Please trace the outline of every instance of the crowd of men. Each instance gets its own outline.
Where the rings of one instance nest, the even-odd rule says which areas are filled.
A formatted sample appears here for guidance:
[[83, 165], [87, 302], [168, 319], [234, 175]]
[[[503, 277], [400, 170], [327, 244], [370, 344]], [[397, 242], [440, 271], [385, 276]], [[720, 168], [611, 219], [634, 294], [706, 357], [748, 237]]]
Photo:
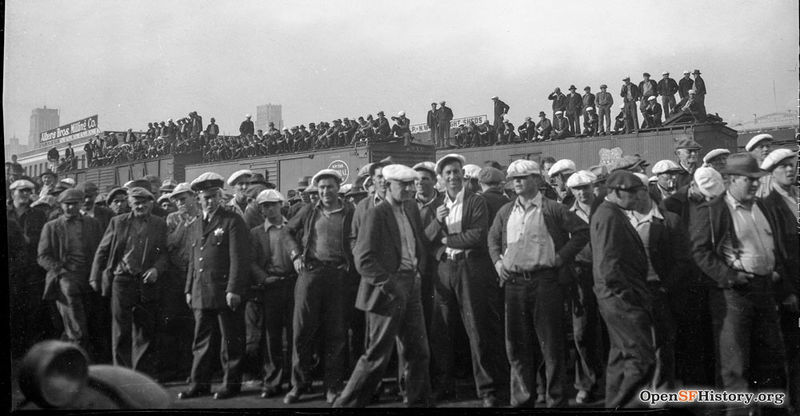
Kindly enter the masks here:
[[[640, 391], [670, 392], [685, 386], [712, 387], [730, 392], [785, 392], [779, 407], [761, 404], [763, 413], [798, 409], [800, 358], [797, 209], [796, 151], [771, 148], [771, 135], [754, 136], [741, 154], [713, 148], [700, 161], [701, 146], [689, 138], [675, 139], [676, 160], [657, 161], [646, 177], [648, 162], [629, 154], [610, 164], [579, 169], [570, 159], [515, 160], [504, 170], [496, 163], [470, 164], [458, 153], [408, 167], [386, 159], [363, 166], [353, 184], [343, 184], [339, 172], [327, 168], [301, 180], [285, 197], [260, 174], [242, 169], [226, 179], [211, 171], [181, 185], [150, 176], [100, 194], [94, 183], [78, 183], [46, 171], [37, 182], [9, 168], [8, 242], [13, 355], [17, 357], [38, 339], [60, 337], [82, 346], [95, 361], [133, 368], [162, 381], [190, 379], [181, 400], [212, 394], [212, 380], [221, 374], [223, 382], [213, 397], [220, 400], [238, 395], [244, 377], [261, 379], [263, 398], [283, 395], [284, 404], [296, 403], [311, 393], [313, 379], [321, 379], [327, 402], [337, 407], [364, 407], [377, 398], [383, 377], [395, 373], [404, 402], [410, 406], [430, 406], [453, 397], [458, 354], [468, 352], [476, 394], [485, 405], [566, 407], [571, 382], [579, 405], [603, 400], [606, 407], [641, 407]], [[747, 414], [755, 404], [727, 404], [729, 414]], [[575, 363], [568, 363], [567, 332], [573, 332]], [[458, 339], [461, 326], [468, 342]]]

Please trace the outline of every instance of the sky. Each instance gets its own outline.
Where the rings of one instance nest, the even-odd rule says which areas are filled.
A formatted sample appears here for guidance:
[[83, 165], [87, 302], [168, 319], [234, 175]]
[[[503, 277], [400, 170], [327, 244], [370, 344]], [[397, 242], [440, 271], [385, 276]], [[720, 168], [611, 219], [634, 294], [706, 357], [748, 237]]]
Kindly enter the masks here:
[[100, 130], [145, 130], [148, 122], [184, 117], [195, 110], [207, 121], [214, 116], [223, 133], [237, 133], [246, 112], [254, 116], [257, 104], [282, 104], [285, 126], [385, 112], [389, 115], [404, 110], [413, 123], [423, 123], [431, 102], [446, 100], [456, 118], [491, 113], [493, 94], [510, 104], [510, 116], [515, 124], [540, 111], [552, 112], [547, 95], [558, 85], [565, 93], [570, 84], [595, 91], [605, 82], [618, 103], [622, 77], [628, 75], [637, 83], [647, 71], [657, 80], [665, 70], [678, 80], [683, 70], [700, 69], [707, 86], [706, 108], [732, 124], [777, 111], [798, 109], [798, 44], [798, 0], [544, 1], [431, 1], [339, 0], [335, 1], [79, 0], [6, 0], [3, 81], [4, 136], [27, 141], [31, 109], [43, 106], [60, 109], [62, 125], [98, 113]]

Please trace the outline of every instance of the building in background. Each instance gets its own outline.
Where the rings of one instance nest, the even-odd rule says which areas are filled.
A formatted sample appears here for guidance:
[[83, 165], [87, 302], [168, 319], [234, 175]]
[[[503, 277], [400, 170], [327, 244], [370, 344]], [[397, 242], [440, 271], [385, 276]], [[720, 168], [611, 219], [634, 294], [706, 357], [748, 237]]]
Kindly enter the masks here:
[[28, 145], [33, 148], [37, 148], [41, 147], [40, 142], [40, 133], [44, 131], [56, 128], [60, 125], [60, 117], [58, 109], [49, 109], [45, 106], [42, 108], [33, 109], [30, 119], [30, 128], [28, 141]]
[[256, 111], [255, 130], [260, 130], [267, 131], [268, 122], [274, 123], [275, 127], [280, 130], [283, 128], [282, 110], [282, 106], [278, 104], [267, 104], [258, 106]]
[[22, 153], [27, 152], [28, 148], [28, 145], [20, 144], [19, 139], [15, 136], [4, 141], [4, 152], [6, 160], [10, 160], [13, 154], [19, 155]]

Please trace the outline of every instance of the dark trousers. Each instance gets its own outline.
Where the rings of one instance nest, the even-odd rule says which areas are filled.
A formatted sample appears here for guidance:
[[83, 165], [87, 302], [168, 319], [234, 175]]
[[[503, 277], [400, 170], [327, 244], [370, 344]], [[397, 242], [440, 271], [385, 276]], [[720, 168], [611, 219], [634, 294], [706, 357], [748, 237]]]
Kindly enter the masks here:
[[450, 122], [443, 123], [439, 123], [437, 127], [438, 132], [437, 133], [439, 138], [445, 146], [449, 145], [449, 141], [451, 136], [450, 131]]
[[657, 391], [663, 392], [672, 391], [675, 381], [675, 349], [676, 327], [675, 322], [666, 291], [663, 287], [660, 282], [648, 282], [648, 286], [653, 297], [652, 307], [653, 313], [654, 335], [654, 340], [656, 360], [653, 382], [653, 388]]
[[661, 95], [661, 102], [665, 120], [669, 118], [671, 113], [673, 113], [674, 108], [676, 104], [674, 93], [669, 95]]
[[[780, 326], [780, 320], [773, 294], [771, 276], [755, 276], [745, 288], [729, 289], [721, 289], [715, 288], [710, 290], [710, 303], [718, 366], [723, 388], [728, 391], [744, 392], [753, 390], [758, 391], [776, 391], [784, 389], [786, 385], [785, 353]], [[749, 408], [728, 408], [727, 414], [748, 414]]]
[[130, 276], [116, 276], [112, 285], [111, 307], [112, 323], [112, 353], [114, 365], [126, 367], [155, 376], [157, 367], [156, 359], [155, 337], [157, 318], [157, 304], [152, 294], [153, 284], [145, 284], [141, 282], [141, 278]]
[[788, 365], [788, 386], [786, 390], [789, 396], [789, 403], [795, 412], [800, 412], [800, 327], [797, 322], [800, 322], [800, 315], [783, 310], [781, 314], [781, 324]]
[[602, 107], [598, 106], [598, 116], [599, 120], [598, 127], [598, 131], [602, 133], [609, 133], [611, 130], [611, 107]]
[[[345, 320], [346, 314], [344, 302], [345, 294], [345, 271], [324, 266], [311, 270], [302, 270], [296, 284], [294, 294], [293, 335], [292, 383], [294, 387], [305, 389], [311, 386], [311, 373], [316, 342], [322, 341], [324, 348], [324, 358], [325, 367], [324, 384], [327, 389], [336, 391], [340, 389], [344, 377], [346, 332]], [[322, 340], [317, 339], [322, 335]]]
[[[246, 355], [252, 359], [257, 359], [261, 361], [249, 361], [252, 366], [262, 368], [262, 384], [263, 388], [279, 389], [284, 381], [288, 381], [290, 372], [291, 360], [292, 316], [294, 305], [294, 278], [288, 278], [274, 283], [265, 289], [259, 290], [259, 295], [248, 301], [245, 314], [247, 327], [246, 348]], [[286, 351], [284, 351], [284, 330], [286, 334]]]
[[95, 363], [110, 363], [113, 361], [111, 336], [112, 332], [112, 318], [110, 299], [97, 292], [92, 291], [86, 294], [85, 303], [89, 316], [91, 316], [87, 323], [89, 333], [91, 337], [92, 358]]
[[419, 275], [409, 273], [396, 275], [396, 297], [388, 314], [366, 312], [369, 331], [369, 342], [366, 352], [360, 358], [341, 396], [333, 407], [363, 407], [368, 404], [385, 371], [396, 343], [403, 364], [406, 394], [409, 406], [430, 406], [429, 351], [421, 301], [421, 284]]
[[676, 377], [680, 384], [686, 386], [709, 386], [715, 384], [715, 358], [711, 319], [708, 295], [709, 289], [699, 281], [705, 277], [693, 265], [691, 273], [686, 276], [689, 284], [675, 288], [670, 299], [676, 322], [676, 336], [675, 349]]
[[441, 147], [440, 142], [440, 141], [437, 135], [438, 125], [434, 125], [429, 127], [430, 129], [430, 139], [432, 144], [437, 147]]
[[581, 134], [580, 113], [576, 112], [574, 113], [566, 112], [566, 116], [569, 122], [568, 124], [570, 132], [575, 136]]
[[157, 284], [160, 288], [159, 305], [159, 316], [157, 332], [160, 380], [184, 380], [190, 375], [192, 362], [192, 346], [194, 323], [194, 319], [192, 311], [186, 303], [184, 291], [186, 274], [186, 270], [170, 270], [166, 276], [158, 280]]
[[226, 306], [220, 309], [193, 309], [195, 321], [191, 378], [192, 388], [210, 389], [212, 365], [211, 361], [214, 355], [214, 348], [215, 344], [220, 344], [220, 360], [224, 374], [222, 389], [238, 392], [241, 387], [241, 364], [244, 351], [244, 338], [245, 334], [244, 321], [244, 308], [241, 304], [235, 311]]
[[565, 393], [566, 385], [566, 360], [565, 335], [562, 316], [564, 304], [563, 293], [558, 283], [556, 269], [552, 269], [524, 274], [512, 273], [511, 278], [505, 285], [505, 331], [506, 349], [510, 367], [511, 405], [515, 407], [533, 407], [535, 403], [536, 383], [536, 369], [538, 365], [534, 359], [539, 348], [545, 365], [547, 407], [561, 407], [567, 404]]
[[58, 337], [61, 331], [55, 329], [63, 326], [61, 317], [53, 301], [41, 300], [44, 289], [44, 283], [43, 276], [33, 282], [28, 282], [24, 276], [13, 274], [9, 276], [11, 289], [9, 310], [10, 314], [10, 330], [13, 335], [9, 340], [10, 352], [14, 358], [22, 358], [30, 347], [41, 340]]
[[639, 127], [637, 109], [635, 101], [624, 102], [625, 124], [625, 132], [628, 133], [635, 131], [638, 131]]
[[360, 280], [360, 276], [356, 273], [350, 273], [345, 277], [346, 283], [346, 289], [344, 301], [344, 306], [346, 314], [346, 347], [345, 351], [347, 358], [346, 372], [352, 371], [358, 360], [364, 352], [367, 344], [366, 335], [366, 320], [364, 312], [354, 307]]
[[605, 407], [642, 407], [646, 405], [639, 400], [639, 394], [642, 389], [651, 387], [656, 363], [653, 335], [653, 316], [651, 311], [643, 306], [645, 300], [632, 304], [615, 293], [608, 297], [598, 299], [599, 310], [608, 328], [610, 348], [606, 373], [606, 390]]
[[597, 298], [593, 291], [593, 277], [591, 264], [580, 264], [575, 266], [578, 272], [571, 298], [570, 312], [571, 311], [574, 342], [576, 350], [575, 377], [574, 386], [576, 390], [602, 394], [602, 391], [597, 391], [602, 387], [603, 367], [603, 361], [606, 356], [602, 340], [603, 329], [598, 309]]
[[439, 263], [437, 279], [435, 283], [435, 306], [431, 330], [432, 336], [430, 341], [434, 359], [433, 365], [435, 388], [444, 391], [453, 391], [453, 364], [454, 360], [453, 341], [455, 321], [460, 319], [465, 327], [469, 341], [472, 360], [473, 375], [478, 395], [484, 397], [495, 394], [507, 379], [507, 364], [502, 354], [502, 318], [493, 306], [491, 296], [485, 295], [493, 290], [496, 283], [489, 258], [481, 255], [481, 257], [456, 260], [444, 260]]

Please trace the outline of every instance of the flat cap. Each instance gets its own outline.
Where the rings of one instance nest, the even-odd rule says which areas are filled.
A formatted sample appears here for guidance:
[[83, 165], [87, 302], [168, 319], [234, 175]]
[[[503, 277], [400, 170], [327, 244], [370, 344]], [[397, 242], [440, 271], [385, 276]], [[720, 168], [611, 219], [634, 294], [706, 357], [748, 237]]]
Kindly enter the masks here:
[[556, 115], [562, 115], [563, 113], [563, 111], [559, 111], [561, 110], [557, 111], [553, 114]]
[[84, 182], [80, 184], [74, 189], [76, 189], [81, 191], [88, 196], [95, 196], [98, 194], [99, 190], [98, 186], [95, 183], [91, 182]]
[[169, 202], [171, 194], [163, 194], [158, 198], [156, 202], [160, 205], [162, 203], [166, 201]]
[[468, 164], [463, 166], [464, 172], [464, 177], [468, 179], [478, 179], [479, 173], [480, 175], [481, 168], [480, 166], [473, 164]]
[[435, 166], [436, 174], [440, 174], [445, 164], [454, 161], [459, 161], [463, 168], [466, 163], [465, 157], [459, 154], [451, 153], [442, 157], [436, 162]]
[[680, 138], [675, 138], [675, 149], [693, 149], [698, 150], [703, 149], [701, 145], [691, 138], [687, 137]]
[[671, 160], [665, 159], [667, 160], [662, 160], [658, 162], [654, 165], [651, 172], [655, 175], [671, 172], [679, 172], [683, 170], [677, 163]]
[[95, 198], [95, 202], [96, 204], [101, 203], [105, 204], [107, 196], [107, 193], [106, 193], [102, 192], [104, 193], [99, 193]]
[[567, 89], [570, 90], [576, 90], [576, 89], [575, 85], [569, 85], [571, 86]]
[[155, 199], [152, 193], [145, 189], [141, 187], [132, 187], [128, 192], [128, 198], [143, 198], [152, 200], [156, 200]]
[[262, 191], [258, 194], [255, 201], [259, 204], [273, 202], [283, 202], [287, 199], [278, 191], [274, 189], [267, 189]]
[[318, 188], [314, 185], [311, 185], [301, 192], [304, 194], [311, 194], [316, 193], [318, 192]]
[[710, 161], [717, 157], [725, 155], [729, 155], [731, 152], [727, 149], [721, 148], [717, 148], [719, 149], [714, 149], [708, 152], [703, 158], [703, 162], [706, 163], [710, 163]]
[[589, 171], [585, 170], [581, 170], [576, 172], [569, 177], [566, 182], [566, 186], [572, 188], [584, 186], [592, 184], [597, 180], [597, 176]]
[[643, 76], [648, 77], [650, 77], [650, 74], [648, 72], [644, 72], [643, 75]]
[[349, 183], [345, 184], [344, 184], [339, 188], [339, 192], [337, 192], [341, 195], [344, 195], [351, 190], [352, 190], [353, 186], [353, 184]]
[[48, 193], [50, 195], [58, 196], [60, 193], [66, 190], [71, 188], [62, 183], [59, 183], [51, 189]]
[[189, 184], [185, 182], [178, 184], [169, 195], [171, 199], [172, 198], [184, 193], [189, 193], [193, 195], [195, 195], [195, 193], [191, 188]]
[[592, 89], [591, 88], [590, 86], [586, 86], [585, 88], [584, 86], [584, 91], [588, 91]]
[[382, 111], [378, 111], [376, 114], [379, 116], [383, 116], [386, 114]]
[[478, 177], [480, 183], [489, 184], [497, 184], [501, 183], [506, 179], [502, 172], [498, 169], [491, 166], [487, 166], [482, 168]]
[[626, 76], [621, 80], [625, 81], [629, 81], [630, 80], [630, 76]]
[[84, 201], [85, 195], [82, 191], [75, 189], [67, 189], [59, 195], [57, 199], [59, 203], [79, 203]]
[[52, 170], [48, 169], [47, 169], [39, 175], [40, 178], [44, 176], [51, 176], [55, 177], [57, 176]]
[[118, 187], [113, 189], [108, 193], [106, 197], [106, 201], [107, 205], [111, 205], [112, 202], [115, 196], [120, 194], [126, 196], [127, 196], [128, 192], [126, 188], [120, 187]]
[[774, 139], [772, 135], [764, 133], [752, 137], [745, 146], [745, 150], [749, 152], [753, 150], [759, 143], [766, 140], [773, 141]]
[[645, 167], [648, 165], [646, 161], [640, 157], [636, 155], [625, 155], [616, 161], [611, 165], [610, 170], [612, 172], [619, 170], [628, 170], [640, 167]]
[[498, 99], [498, 96], [493, 96], [489, 99], [495, 100]]
[[[373, 164], [374, 163], [367, 163], [367, 164], [358, 169], [357, 176], [358, 177], [369, 177], [370, 175], [370, 170]], [[307, 187], [307, 182], [306, 185]]]
[[682, 73], [685, 75], [690, 74], [690, 71], [686, 70], [685, 69]]
[[68, 178], [62, 178], [59, 182], [70, 187], [70, 188], [74, 188], [76, 184], [75, 180], [67, 177]]
[[667, 71], [664, 71], [663, 73], [662, 71], [662, 76], [664, 75], [668, 75], [671, 74]]
[[425, 170], [431, 173], [435, 176], [436, 176], [436, 165], [434, 162], [428, 161], [423, 161], [425, 162], [420, 162], [414, 165], [413, 168], [415, 170]]
[[414, 169], [405, 165], [399, 164], [392, 164], [384, 167], [382, 172], [385, 180], [392, 180], [402, 182], [409, 182], [418, 179], [419, 175]]
[[512, 162], [507, 169], [507, 178], [522, 177], [533, 175], [541, 175], [539, 164], [537, 162], [525, 159], [520, 159]]
[[256, 184], [261, 184], [265, 186], [269, 185], [264, 175], [260, 173], [254, 173], [251, 177], [249, 182], [251, 185]]
[[618, 170], [611, 173], [606, 180], [606, 187], [610, 189], [615, 189], [631, 191], [645, 186], [639, 178], [632, 172], [625, 170]]
[[166, 191], [170, 192], [174, 189], [177, 184], [176, 181], [169, 179], [170, 180], [165, 180], [163, 181], [161, 187], [158, 189], [161, 191]]
[[193, 191], [197, 192], [206, 190], [214, 188], [223, 188], [225, 183], [224, 178], [220, 175], [216, 173], [212, 172], [207, 172], [202, 174], [197, 178], [190, 183], [190, 187]]
[[588, 107], [587, 106], [586, 111], [594, 111], [594, 107], [590, 107], [592, 106]]
[[132, 180], [125, 183], [124, 187], [128, 189], [130, 189], [136, 187], [140, 187], [150, 191], [151, 184], [150, 183], [147, 179], [143, 178], [140, 179]]
[[767, 155], [763, 161], [760, 168], [766, 171], [772, 171], [776, 167], [783, 161], [790, 158], [797, 158], [797, 153], [789, 149], [782, 148], [774, 150]]
[[316, 186], [319, 180], [323, 178], [330, 177], [334, 178], [337, 184], [341, 184], [342, 179], [341, 175], [338, 171], [331, 169], [322, 169], [313, 176], [312, 180], [312, 184]]
[[701, 167], [696, 169], [693, 175], [693, 178], [699, 192], [709, 198], [714, 198], [725, 193], [725, 187], [723, 178], [721, 174], [711, 167]]
[[250, 177], [252, 177], [253, 173], [250, 169], [243, 169], [235, 172], [228, 178], [227, 183], [229, 186], [233, 186], [237, 184], [241, 180], [246, 180], [249, 182]]
[[35, 190], [36, 187], [34, 183], [28, 180], [24, 179], [20, 179], [15, 181], [11, 184], [9, 188], [10, 190], [25, 189]]
[[601, 90], [603, 88], [607, 88], [607, 85], [605, 84], [601, 84], [600, 86]]
[[547, 174], [552, 177], [558, 174], [563, 173], [565, 174], [574, 173], [577, 169], [574, 161], [567, 159], [561, 159], [551, 166]]

